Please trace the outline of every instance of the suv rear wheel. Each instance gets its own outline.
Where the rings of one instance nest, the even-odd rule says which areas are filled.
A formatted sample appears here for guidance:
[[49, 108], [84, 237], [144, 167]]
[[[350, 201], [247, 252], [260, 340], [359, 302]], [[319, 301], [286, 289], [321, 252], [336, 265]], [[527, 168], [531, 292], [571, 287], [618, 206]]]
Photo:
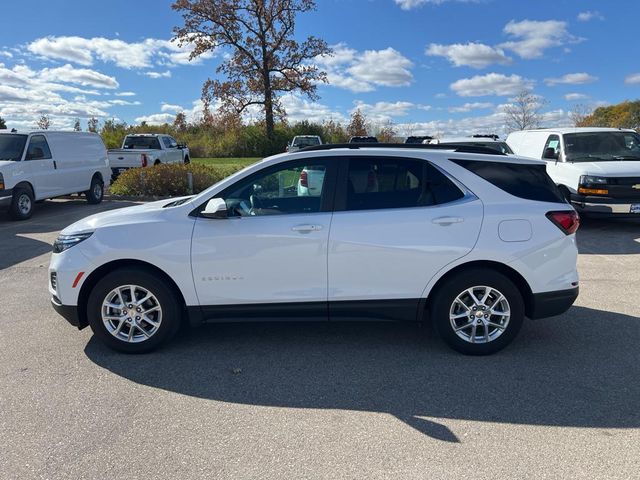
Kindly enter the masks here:
[[109, 273], [96, 284], [89, 296], [87, 307], [87, 313], [89, 324], [97, 337], [112, 349], [126, 353], [144, 353], [152, 350], [171, 338], [178, 330], [180, 323], [180, 308], [174, 292], [162, 279], [150, 272], [140, 268], [123, 268]]
[[485, 355], [497, 352], [508, 345], [516, 336], [522, 325], [524, 318], [524, 305], [521, 293], [509, 278], [495, 271], [474, 269], [460, 272], [452, 277], [436, 292], [431, 311], [432, 318], [440, 335], [447, 344], [457, 351], [471, 355]]

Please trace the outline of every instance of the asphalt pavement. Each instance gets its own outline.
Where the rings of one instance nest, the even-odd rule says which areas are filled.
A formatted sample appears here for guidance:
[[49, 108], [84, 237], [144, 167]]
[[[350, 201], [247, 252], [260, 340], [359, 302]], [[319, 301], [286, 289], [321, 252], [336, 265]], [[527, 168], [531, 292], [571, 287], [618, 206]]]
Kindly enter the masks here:
[[489, 357], [464, 357], [446, 348], [429, 328], [402, 324], [275, 323], [212, 325], [181, 333], [173, 343], [150, 355], [128, 356], [112, 352], [93, 339], [90, 329], [77, 331], [51, 309], [47, 287], [47, 267], [51, 245], [59, 230], [86, 215], [132, 204], [113, 200], [93, 207], [80, 200], [55, 200], [39, 204], [32, 220], [14, 223], [0, 213], [0, 479], [109, 479], [192, 478], [249, 479], [295, 478], [356, 479], [640, 478], [640, 221], [586, 221], [578, 234], [581, 293], [574, 307], [560, 317], [526, 322], [518, 338], [508, 349]]

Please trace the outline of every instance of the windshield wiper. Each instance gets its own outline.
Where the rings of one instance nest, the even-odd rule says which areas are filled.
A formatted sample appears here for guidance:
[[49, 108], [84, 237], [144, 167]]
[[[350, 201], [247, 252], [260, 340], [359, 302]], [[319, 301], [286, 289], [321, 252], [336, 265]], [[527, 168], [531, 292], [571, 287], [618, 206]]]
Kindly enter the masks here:
[[613, 158], [616, 160], [624, 161], [625, 160], [640, 160], [640, 156], [636, 155], [625, 155], [623, 156], [614, 156]]

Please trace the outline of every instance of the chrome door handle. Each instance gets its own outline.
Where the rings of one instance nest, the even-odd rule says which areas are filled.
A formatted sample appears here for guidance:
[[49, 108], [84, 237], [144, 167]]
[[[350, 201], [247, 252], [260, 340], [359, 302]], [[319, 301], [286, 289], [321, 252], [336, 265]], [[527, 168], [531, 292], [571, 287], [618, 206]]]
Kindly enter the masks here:
[[463, 223], [464, 219], [460, 217], [450, 217], [446, 216], [444, 217], [439, 217], [432, 220], [432, 223], [440, 225], [445, 226], [458, 223]]
[[322, 225], [304, 224], [300, 225], [297, 225], [291, 228], [292, 232], [293, 231], [305, 233], [313, 231], [317, 231], [323, 229]]

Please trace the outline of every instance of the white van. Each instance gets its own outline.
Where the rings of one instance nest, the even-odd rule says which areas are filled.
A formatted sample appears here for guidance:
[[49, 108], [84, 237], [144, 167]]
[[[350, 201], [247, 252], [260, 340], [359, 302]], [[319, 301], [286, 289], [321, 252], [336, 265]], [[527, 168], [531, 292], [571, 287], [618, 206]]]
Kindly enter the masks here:
[[517, 155], [546, 160], [548, 174], [560, 188], [569, 202], [580, 212], [590, 214], [640, 216], [640, 136], [634, 130], [584, 127], [578, 128], [540, 129], [512, 132], [507, 139], [507, 143]]
[[17, 220], [23, 220], [31, 217], [35, 201], [76, 193], [84, 193], [88, 202], [92, 204], [101, 203], [104, 193], [104, 187], [109, 185], [111, 174], [106, 149], [100, 136], [94, 133], [47, 131], [17, 132], [0, 131], [0, 207], [9, 208], [10, 217]]

